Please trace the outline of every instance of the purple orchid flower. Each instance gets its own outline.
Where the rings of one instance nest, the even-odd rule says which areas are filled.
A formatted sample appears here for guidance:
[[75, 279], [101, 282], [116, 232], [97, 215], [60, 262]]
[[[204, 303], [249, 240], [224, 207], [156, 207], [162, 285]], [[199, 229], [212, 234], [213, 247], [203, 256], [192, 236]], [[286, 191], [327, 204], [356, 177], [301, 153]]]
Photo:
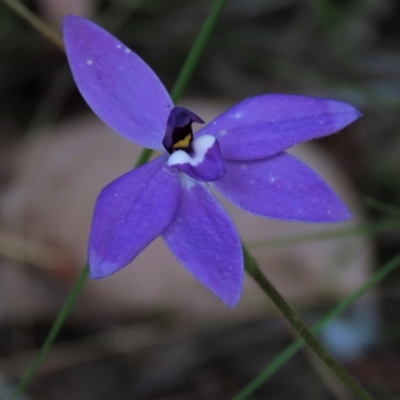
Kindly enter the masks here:
[[67, 55], [75, 81], [83, 97], [96, 114], [115, 131], [143, 147], [163, 151], [163, 155], [123, 175], [105, 187], [97, 199], [90, 235], [88, 252], [91, 278], [102, 278], [123, 268], [159, 235], [179, 262], [203, 284], [232, 308], [240, 297], [243, 275], [243, 256], [239, 236], [230, 218], [208, 188], [212, 186], [229, 200], [241, 208], [257, 215], [289, 221], [324, 222], [338, 222], [350, 218], [350, 213], [329, 187], [307, 166], [284, 150], [304, 141], [328, 135], [342, 129], [360, 116], [359, 112], [351, 106], [338, 101], [293, 95], [262, 95], [247, 99], [229, 109], [193, 135], [191, 123], [204, 123], [199, 117], [187, 109], [174, 106], [166, 90], [155, 74], [143, 60], [114, 37], [95, 24], [82, 18], [69, 15], [64, 18], [64, 38]]

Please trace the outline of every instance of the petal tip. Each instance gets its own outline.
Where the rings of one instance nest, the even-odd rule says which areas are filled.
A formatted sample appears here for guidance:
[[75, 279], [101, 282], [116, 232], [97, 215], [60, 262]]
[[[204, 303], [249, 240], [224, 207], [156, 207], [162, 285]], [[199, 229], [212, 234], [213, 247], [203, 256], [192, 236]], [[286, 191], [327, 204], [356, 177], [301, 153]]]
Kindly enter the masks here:
[[328, 221], [328, 222], [335, 223], [344, 222], [349, 220], [353, 217], [351, 212], [349, 211], [345, 205], [342, 205], [341, 209], [334, 213], [328, 215], [331, 216], [332, 216]]
[[240, 279], [240, 283], [234, 287], [229, 287], [225, 286], [220, 288], [212, 287], [205, 285], [210, 291], [214, 294], [227, 306], [232, 309], [237, 305], [240, 299], [242, 290], [242, 279]]
[[[343, 102], [335, 101], [335, 106], [336, 112], [338, 115], [337, 123], [338, 125], [339, 130], [343, 129], [344, 128], [364, 115], [361, 112], [351, 105]], [[340, 113], [342, 117], [339, 117]]]
[[83, 20], [86, 21], [84, 18], [76, 16], [72, 14], [66, 14], [62, 19], [62, 24], [64, 29], [68, 27], [70, 25], [74, 23], [76, 23]]
[[104, 278], [118, 271], [122, 266], [112, 263], [106, 261], [95, 252], [89, 252], [88, 262], [89, 266], [89, 272], [90, 278], [95, 280], [99, 279]]
[[233, 296], [229, 298], [225, 298], [227, 299], [221, 298], [221, 299], [229, 308], [233, 309], [238, 303], [241, 295], [241, 291], [240, 289], [239, 293], [234, 296]]
[[72, 14], [67, 14], [63, 16], [62, 20], [68, 22], [68, 20], [71, 20], [79, 18], [79, 17], [76, 16]]
[[337, 223], [344, 222], [352, 218], [352, 214], [343, 202], [337, 197], [335, 202], [334, 202], [323, 211], [320, 212], [317, 217], [314, 221], [304, 220], [303, 222], [327, 223]]
[[239, 271], [241, 271], [237, 274], [235, 279], [231, 283], [228, 288], [227, 285], [222, 291], [218, 292], [213, 290], [213, 291], [223, 302], [227, 306], [232, 309], [237, 305], [240, 299], [242, 291], [244, 270], [243, 261], [242, 262]]
[[350, 121], [349, 123], [353, 122], [358, 119], [362, 117], [363, 115], [360, 111], [355, 108], [351, 106], [350, 105], [351, 109], [349, 113], [350, 115]]

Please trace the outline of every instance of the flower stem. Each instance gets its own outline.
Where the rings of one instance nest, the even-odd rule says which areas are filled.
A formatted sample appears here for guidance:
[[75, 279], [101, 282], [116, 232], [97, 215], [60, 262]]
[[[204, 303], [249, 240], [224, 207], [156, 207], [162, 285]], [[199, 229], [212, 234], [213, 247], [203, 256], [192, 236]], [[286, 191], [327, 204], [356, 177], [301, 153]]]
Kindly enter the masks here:
[[197, 37], [180, 72], [178, 77], [171, 91], [171, 97], [174, 103], [178, 101], [187, 85], [188, 82], [202, 54], [214, 27], [223, 9], [227, 0], [216, 0], [208, 16], [203, 24]]
[[140, 166], [146, 163], [150, 158], [154, 150], [145, 148], [146, 149], [143, 149], [138, 158], [135, 164], [135, 168], [136, 167]]
[[[377, 271], [360, 287], [345, 298], [331, 311], [315, 323], [311, 328], [311, 333], [317, 333], [331, 321], [347, 309], [363, 295], [395, 270], [400, 267], [400, 254], [398, 254]], [[258, 389], [270, 377], [280, 368], [298, 351], [306, 344], [302, 338], [298, 338], [275, 357], [268, 364], [258, 375], [239, 392], [230, 399], [233, 400], [244, 400]]]
[[77, 279], [66, 300], [53, 324], [51, 329], [44, 342], [38, 354], [33, 362], [25, 373], [23, 377], [10, 396], [9, 400], [15, 400], [23, 391], [26, 385], [29, 383], [37, 369], [44, 359], [51, 347], [64, 323], [82, 288], [88, 276], [88, 267], [86, 264]]
[[375, 400], [360, 384], [356, 379], [343, 368], [331, 357], [304, 323], [299, 316], [291, 307], [275, 288], [272, 284], [263, 274], [259, 268], [255, 260], [250, 254], [244, 246], [243, 251], [246, 271], [269, 297], [297, 333], [309, 346], [316, 354], [347, 387], [362, 400]]

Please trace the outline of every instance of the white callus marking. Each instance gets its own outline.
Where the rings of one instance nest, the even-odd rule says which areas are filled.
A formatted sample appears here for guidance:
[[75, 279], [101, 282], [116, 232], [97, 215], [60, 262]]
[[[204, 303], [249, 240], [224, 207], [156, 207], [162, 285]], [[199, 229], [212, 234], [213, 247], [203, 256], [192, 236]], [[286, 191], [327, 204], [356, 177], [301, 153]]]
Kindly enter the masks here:
[[191, 188], [196, 186], [196, 180], [185, 174], [180, 174], [180, 179], [182, 187], [183, 187], [186, 189], [191, 189]]
[[176, 151], [170, 155], [168, 161], [168, 165], [171, 166], [188, 163], [194, 167], [202, 163], [207, 152], [214, 144], [216, 140], [213, 136], [209, 135], [205, 135], [196, 139], [192, 142], [192, 146], [194, 155], [190, 156], [186, 151], [180, 150]]

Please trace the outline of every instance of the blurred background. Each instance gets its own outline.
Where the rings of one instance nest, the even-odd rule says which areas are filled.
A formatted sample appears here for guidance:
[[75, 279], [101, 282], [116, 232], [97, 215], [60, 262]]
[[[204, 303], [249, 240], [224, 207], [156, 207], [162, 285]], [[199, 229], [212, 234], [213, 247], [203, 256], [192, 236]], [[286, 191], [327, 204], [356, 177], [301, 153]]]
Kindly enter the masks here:
[[[339, 134], [294, 149], [294, 153], [327, 180], [353, 212], [353, 221], [329, 226], [269, 221], [246, 214], [221, 200], [265, 273], [310, 324], [367, 280], [369, 276], [397, 254], [400, 248], [400, 2], [393, 0], [228, 0], [227, 5], [181, 102], [207, 121], [243, 98], [266, 93], [293, 93], [331, 98], [351, 103], [365, 116]], [[62, 50], [32, 27], [2, 0], [0, 9], [0, 398], [6, 398], [35, 355], [85, 261], [87, 237], [95, 198], [104, 185], [132, 167], [141, 150], [115, 134], [92, 114], [76, 89]], [[260, 372], [263, 367], [293, 340], [293, 334], [258, 288], [247, 279], [239, 306], [230, 311], [177, 264], [158, 239], [129, 266], [116, 275], [101, 281], [88, 282], [48, 358], [25, 395], [25, 399], [229, 399]], [[213, 2], [205, 0], [28, 0], [23, 4], [61, 34], [61, 17], [67, 13], [84, 16], [102, 25], [139, 54], [171, 89], [188, 52]], [[322, 332], [321, 338], [329, 350], [380, 399], [400, 399], [400, 339], [400, 273], [394, 273]], [[249, 398], [254, 399], [350, 399], [349, 395], [307, 350], [298, 354]]]

